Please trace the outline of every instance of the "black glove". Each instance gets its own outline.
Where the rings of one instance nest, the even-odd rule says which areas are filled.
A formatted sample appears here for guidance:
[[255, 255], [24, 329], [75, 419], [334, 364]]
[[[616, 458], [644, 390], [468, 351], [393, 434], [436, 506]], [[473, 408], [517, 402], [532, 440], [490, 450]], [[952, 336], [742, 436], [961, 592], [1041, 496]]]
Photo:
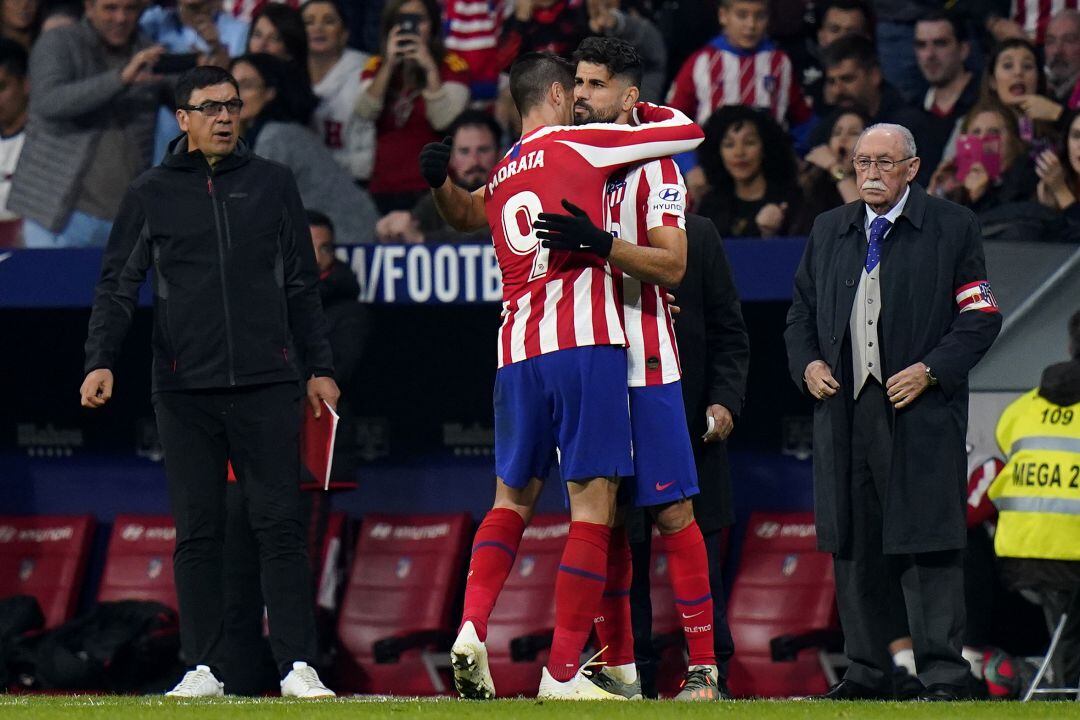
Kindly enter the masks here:
[[452, 147], [452, 138], [448, 136], [440, 142], [429, 143], [424, 146], [419, 156], [420, 170], [422, 175], [431, 188], [440, 188], [446, 182], [448, 164], [450, 160]]
[[594, 253], [602, 258], [607, 258], [610, 254], [613, 242], [613, 235], [595, 226], [584, 211], [563, 198], [562, 205], [571, 215], [565, 215], [554, 213], [541, 213], [533, 225], [537, 231], [537, 237], [541, 239], [543, 247], [556, 250]]

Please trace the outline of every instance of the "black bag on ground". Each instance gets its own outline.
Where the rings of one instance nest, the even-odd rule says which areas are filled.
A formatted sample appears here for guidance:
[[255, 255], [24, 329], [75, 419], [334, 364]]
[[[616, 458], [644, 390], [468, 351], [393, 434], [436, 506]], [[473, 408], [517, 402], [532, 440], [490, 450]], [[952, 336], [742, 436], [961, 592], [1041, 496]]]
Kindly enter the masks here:
[[70, 621], [43, 636], [37, 647], [36, 685], [43, 689], [93, 689], [117, 692], [151, 692], [168, 685], [176, 673], [179, 653], [178, 619], [175, 611], [158, 602], [127, 600], [99, 603], [86, 616]]

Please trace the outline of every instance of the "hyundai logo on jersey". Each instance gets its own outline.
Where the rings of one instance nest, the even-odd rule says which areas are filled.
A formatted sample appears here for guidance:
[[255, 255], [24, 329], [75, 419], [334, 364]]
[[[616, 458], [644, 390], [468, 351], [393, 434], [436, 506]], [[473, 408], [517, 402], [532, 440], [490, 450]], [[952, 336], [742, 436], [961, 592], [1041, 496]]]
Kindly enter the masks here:
[[676, 202], [680, 199], [681, 195], [680, 191], [675, 188], [665, 188], [659, 193], [659, 197], [666, 202]]

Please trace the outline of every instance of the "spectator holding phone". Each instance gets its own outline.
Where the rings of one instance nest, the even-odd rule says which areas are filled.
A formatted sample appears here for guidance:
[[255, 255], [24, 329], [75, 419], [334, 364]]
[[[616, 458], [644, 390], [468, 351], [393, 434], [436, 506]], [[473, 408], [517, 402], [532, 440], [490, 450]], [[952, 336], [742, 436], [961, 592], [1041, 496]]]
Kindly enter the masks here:
[[1006, 203], [1029, 201], [1034, 197], [1037, 178], [1027, 155], [1027, 146], [1019, 136], [1010, 111], [999, 103], [985, 99], [976, 105], [961, 122], [955, 157], [944, 161], [935, 172], [930, 182], [930, 192], [966, 206], [978, 213]]
[[363, 73], [356, 113], [362, 118], [376, 123], [376, 144], [374, 168], [369, 189], [381, 213], [411, 208], [428, 190], [427, 183], [420, 174], [416, 159], [425, 144], [441, 140], [443, 132], [466, 106], [469, 100], [465, 62], [454, 53], [445, 52], [438, 32], [440, 10], [436, 0], [390, 0], [385, 6], [382, 18], [381, 52], [370, 60]]
[[374, 161], [375, 129], [373, 122], [359, 117], [354, 110], [360, 91], [360, 76], [369, 59], [366, 54], [347, 47], [349, 35], [338, 0], [308, 0], [300, 9], [306, 28], [309, 54], [308, 67], [314, 92], [320, 101], [312, 119], [315, 130], [336, 160], [354, 179], [366, 182], [370, 177]]
[[83, 21], [42, 34], [31, 52], [29, 74], [32, 97], [26, 141], [13, 181], [7, 208], [24, 217], [24, 237], [27, 247], [104, 246], [126, 188], [151, 162], [157, 108], [171, 93], [167, 82], [153, 69], [166, 50], [162, 45], [153, 46], [138, 36], [138, 18], [143, 6], [140, 0], [87, 0]]

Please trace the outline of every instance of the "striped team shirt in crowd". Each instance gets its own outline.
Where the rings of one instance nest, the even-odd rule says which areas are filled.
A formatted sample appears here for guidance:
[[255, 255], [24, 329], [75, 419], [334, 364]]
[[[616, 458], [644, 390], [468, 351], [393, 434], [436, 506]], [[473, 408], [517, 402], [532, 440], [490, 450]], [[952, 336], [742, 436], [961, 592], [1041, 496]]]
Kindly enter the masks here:
[[743, 105], [768, 110], [780, 124], [787, 120], [791, 126], [797, 126], [809, 119], [812, 113], [806, 103], [789, 58], [770, 41], [764, 40], [753, 51], [733, 47], [724, 36], [720, 35], [687, 59], [674, 80], [667, 99], [669, 105], [682, 111], [703, 124], [717, 108], [726, 105]]
[[596, 226], [605, 226], [604, 202], [608, 175], [630, 165], [695, 149], [704, 137], [700, 128], [679, 111], [640, 102], [634, 109], [636, 125], [595, 124], [541, 127], [524, 135], [494, 168], [484, 189], [485, 209], [503, 279], [503, 310], [497, 350], [499, 367], [554, 351], [586, 346], [627, 344], [611, 268], [607, 261], [589, 253], [551, 251], [541, 245], [533, 225], [541, 212], [565, 212], [560, 202], [565, 198], [585, 211]]
[[[678, 167], [672, 159], [667, 158], [638, 165], [615, 173], [609, 178], [606, 193], [609, 231], [619, 238], [639, 246], [650, 246], [648, 231], [663, 226], [685, 229], [686, 188]], [[628, 386], [636, 387], [666, 384], [681, 380], [681, 370], [676, 339], [664, 288], [657, 285], [640, 281], [613, 267], [613, 273], [622, 301], [623, 322], [628, 346]]]
[[1076, 0], [1012, 0], [1010, 18], [1021, 27], [1029, 39], [1039, 46], [1043, 45], [1045, 39], [1046, 27], [1050, 19], [1065, 9], [1077, 10], [1080, 3]]
[[502, 0], [446, 0], [443, 25], [445, 47], [457, 53], [468, 63], [470, 87], [473, 99], [489, 99], [495, 96], [499, 73], [498, 42], [502, 29], [502, 23], [510, 7]]

